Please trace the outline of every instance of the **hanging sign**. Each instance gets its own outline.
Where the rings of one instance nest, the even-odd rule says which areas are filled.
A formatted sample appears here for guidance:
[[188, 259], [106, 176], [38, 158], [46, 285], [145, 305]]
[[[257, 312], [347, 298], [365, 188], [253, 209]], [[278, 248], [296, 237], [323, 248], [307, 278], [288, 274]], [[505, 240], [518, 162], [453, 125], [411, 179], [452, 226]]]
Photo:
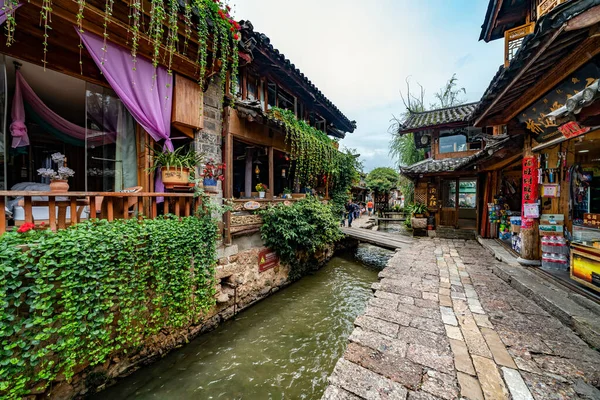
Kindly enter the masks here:
[[558, 127], [558, 130], [562, 133], [565, 138], [570, 139], [584, 134], [590, 131], [592, 129], [589, 127], [581, 127], [576, 121], [572, 121]]
[[438, 197], [437, 186], [432, 184], [428, 184], [427, 193], [427, 207], [432, 210], [437, 210], [438, 208]]
[[585, 213], [584, 216], [583, 221], [583, 225], [587, 227], [593, 228], [600, 229], [600, 214]]
[[266, 249], [259, 252], [258, 257], [258, 264], [259, 272], [263, 272], [269, 269], [273, 268], [279, 264], [279, 258], [276, 253], [276, 252], [270, 249]]
[[555, 87], [544, 95], [540, 97], [538, 101], [528, 108], [522, 111], [518, 118], [519, 122], [521, 122], [539, 144], [555, 139], [563, 134], [553, 119], [547, 117], [548, 114], [565, 105], [567, 100], [574, 94], [583, 90], [594, 82], [600, 74], [599, 68], [594, 62], [590, 62], [571, 74]]
[[[539, 210], [537, 216], [532, 212], [535, 203], [535, 208], [537, 208], [538, 194], [538, 179], [537, 174], [538, 172], [537, 157], [526, 157], [523, 159], [522, 170], [522, 220], [521, 229], [531, 229], [533, 226], [533, 222], [532, 218], [536, 218], [539, 217]], [[525, 211], [526, 207], [528, 211], [527, 215]]]

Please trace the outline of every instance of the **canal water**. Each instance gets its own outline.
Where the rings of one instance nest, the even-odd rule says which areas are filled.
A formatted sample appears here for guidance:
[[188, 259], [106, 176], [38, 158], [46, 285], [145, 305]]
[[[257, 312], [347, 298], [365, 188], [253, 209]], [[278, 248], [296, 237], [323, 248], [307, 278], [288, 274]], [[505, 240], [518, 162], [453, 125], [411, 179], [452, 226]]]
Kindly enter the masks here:
[[344, 254], [333, 258], [325, 267], [242, 312], [213, 331], [201, 336], [152, 365], [143, 368], [109, 388], [95, 395], [96, 399], [320, 399], [327, 383], [327, 379], [344, 350], [355, 319], [364, 310], [367, 301], [372, 295], [371, 284], [377, 281], [377, 270], [356, 261], [352, 254]]

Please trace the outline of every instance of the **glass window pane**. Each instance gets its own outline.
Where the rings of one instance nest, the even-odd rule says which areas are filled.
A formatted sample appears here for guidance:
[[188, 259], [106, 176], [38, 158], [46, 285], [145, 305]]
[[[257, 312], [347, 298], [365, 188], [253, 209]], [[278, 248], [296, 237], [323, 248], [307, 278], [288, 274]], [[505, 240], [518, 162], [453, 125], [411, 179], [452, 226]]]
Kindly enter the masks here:
[[135, 121], [114, 92], [110, 89], [88, 83], [86, 87], [86, 179], [86, 190], [93, 191], [118, 191], [138, 185], [137, 166], [137, 153], [135, 127]]
[[442, 201], [443, 207], [450, 208], [456, 208], [456, 180], [445, 180], [442, 184]]
[[472, 209], [476, 208], [477, 202], [477, 195], [476, 191], [477, 181], [474, 179], [467, 180], [460, 180], [459, 185], [459, 208], [468, 208]]
[[453, 135], [451, 136], [440, 137], [439, 142], [439, 152], [442, 153], [465, 151], [467, 150], [467, 139], [465, 135]]
[[275, 83], [268, 82], [268, 104], [269, 108], [277, 106], [277, 87]]

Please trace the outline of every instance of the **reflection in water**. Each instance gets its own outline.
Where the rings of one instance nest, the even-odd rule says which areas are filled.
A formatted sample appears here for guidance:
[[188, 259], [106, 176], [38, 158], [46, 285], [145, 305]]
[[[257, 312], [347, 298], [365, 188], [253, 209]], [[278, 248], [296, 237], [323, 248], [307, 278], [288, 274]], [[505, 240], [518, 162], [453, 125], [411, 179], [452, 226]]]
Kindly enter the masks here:
[[94, 397], [102, 399], [319, 399], [326, 386], [327, 378], [344, 349], [355, 318], [364, 310], [366, 302], [371, 295], [370, 285], [377, 280], [377, 272], [356, 262], [349, 256], [334, 257], [326, 266], [313, 275], [306, 277], [238, 315], [235, 319], [224, 323], [213, 332], [200, 336], [184, 347], [171, 353], [161, 361], [140, 370]]

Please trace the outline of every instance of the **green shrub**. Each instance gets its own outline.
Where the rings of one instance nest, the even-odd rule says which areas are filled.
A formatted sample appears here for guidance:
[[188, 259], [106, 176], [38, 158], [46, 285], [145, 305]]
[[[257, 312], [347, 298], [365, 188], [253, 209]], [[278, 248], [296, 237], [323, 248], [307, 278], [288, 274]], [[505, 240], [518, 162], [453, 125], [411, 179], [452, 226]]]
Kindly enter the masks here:
[[0, 237], [0, 398], [19, 398], [38, 387], [42, 390], [60, 374], [70, 380], [76, 368], [99, 364], [117, 354], [126, 353], [143, 344], [148, 337], [161, 331], [185, 327], [198, 322], [204, 312], [214, 304], [214, 274], [217, 225], [208, 217], [165, 217], [152, 220], [87, 221], [57, 232], [47, 230], [22, 233], [10, 232]]
[[[267, 246], [276, 251], [282, 261], [291, 266], [290, 279], [297, 279], [306, 273], [315, 254], [329, 245], [341, 240], [344, 236], [339, 226], [339, 219], [334, 216], [331, 205], [326, 205], [311, 196], [288, 206], [281, 204], [271, 207], [261, 212], [263, 223], [261, 230], [261, 236]], [[299, 253], [304, 255], [307, 257], [299, 257]]]

